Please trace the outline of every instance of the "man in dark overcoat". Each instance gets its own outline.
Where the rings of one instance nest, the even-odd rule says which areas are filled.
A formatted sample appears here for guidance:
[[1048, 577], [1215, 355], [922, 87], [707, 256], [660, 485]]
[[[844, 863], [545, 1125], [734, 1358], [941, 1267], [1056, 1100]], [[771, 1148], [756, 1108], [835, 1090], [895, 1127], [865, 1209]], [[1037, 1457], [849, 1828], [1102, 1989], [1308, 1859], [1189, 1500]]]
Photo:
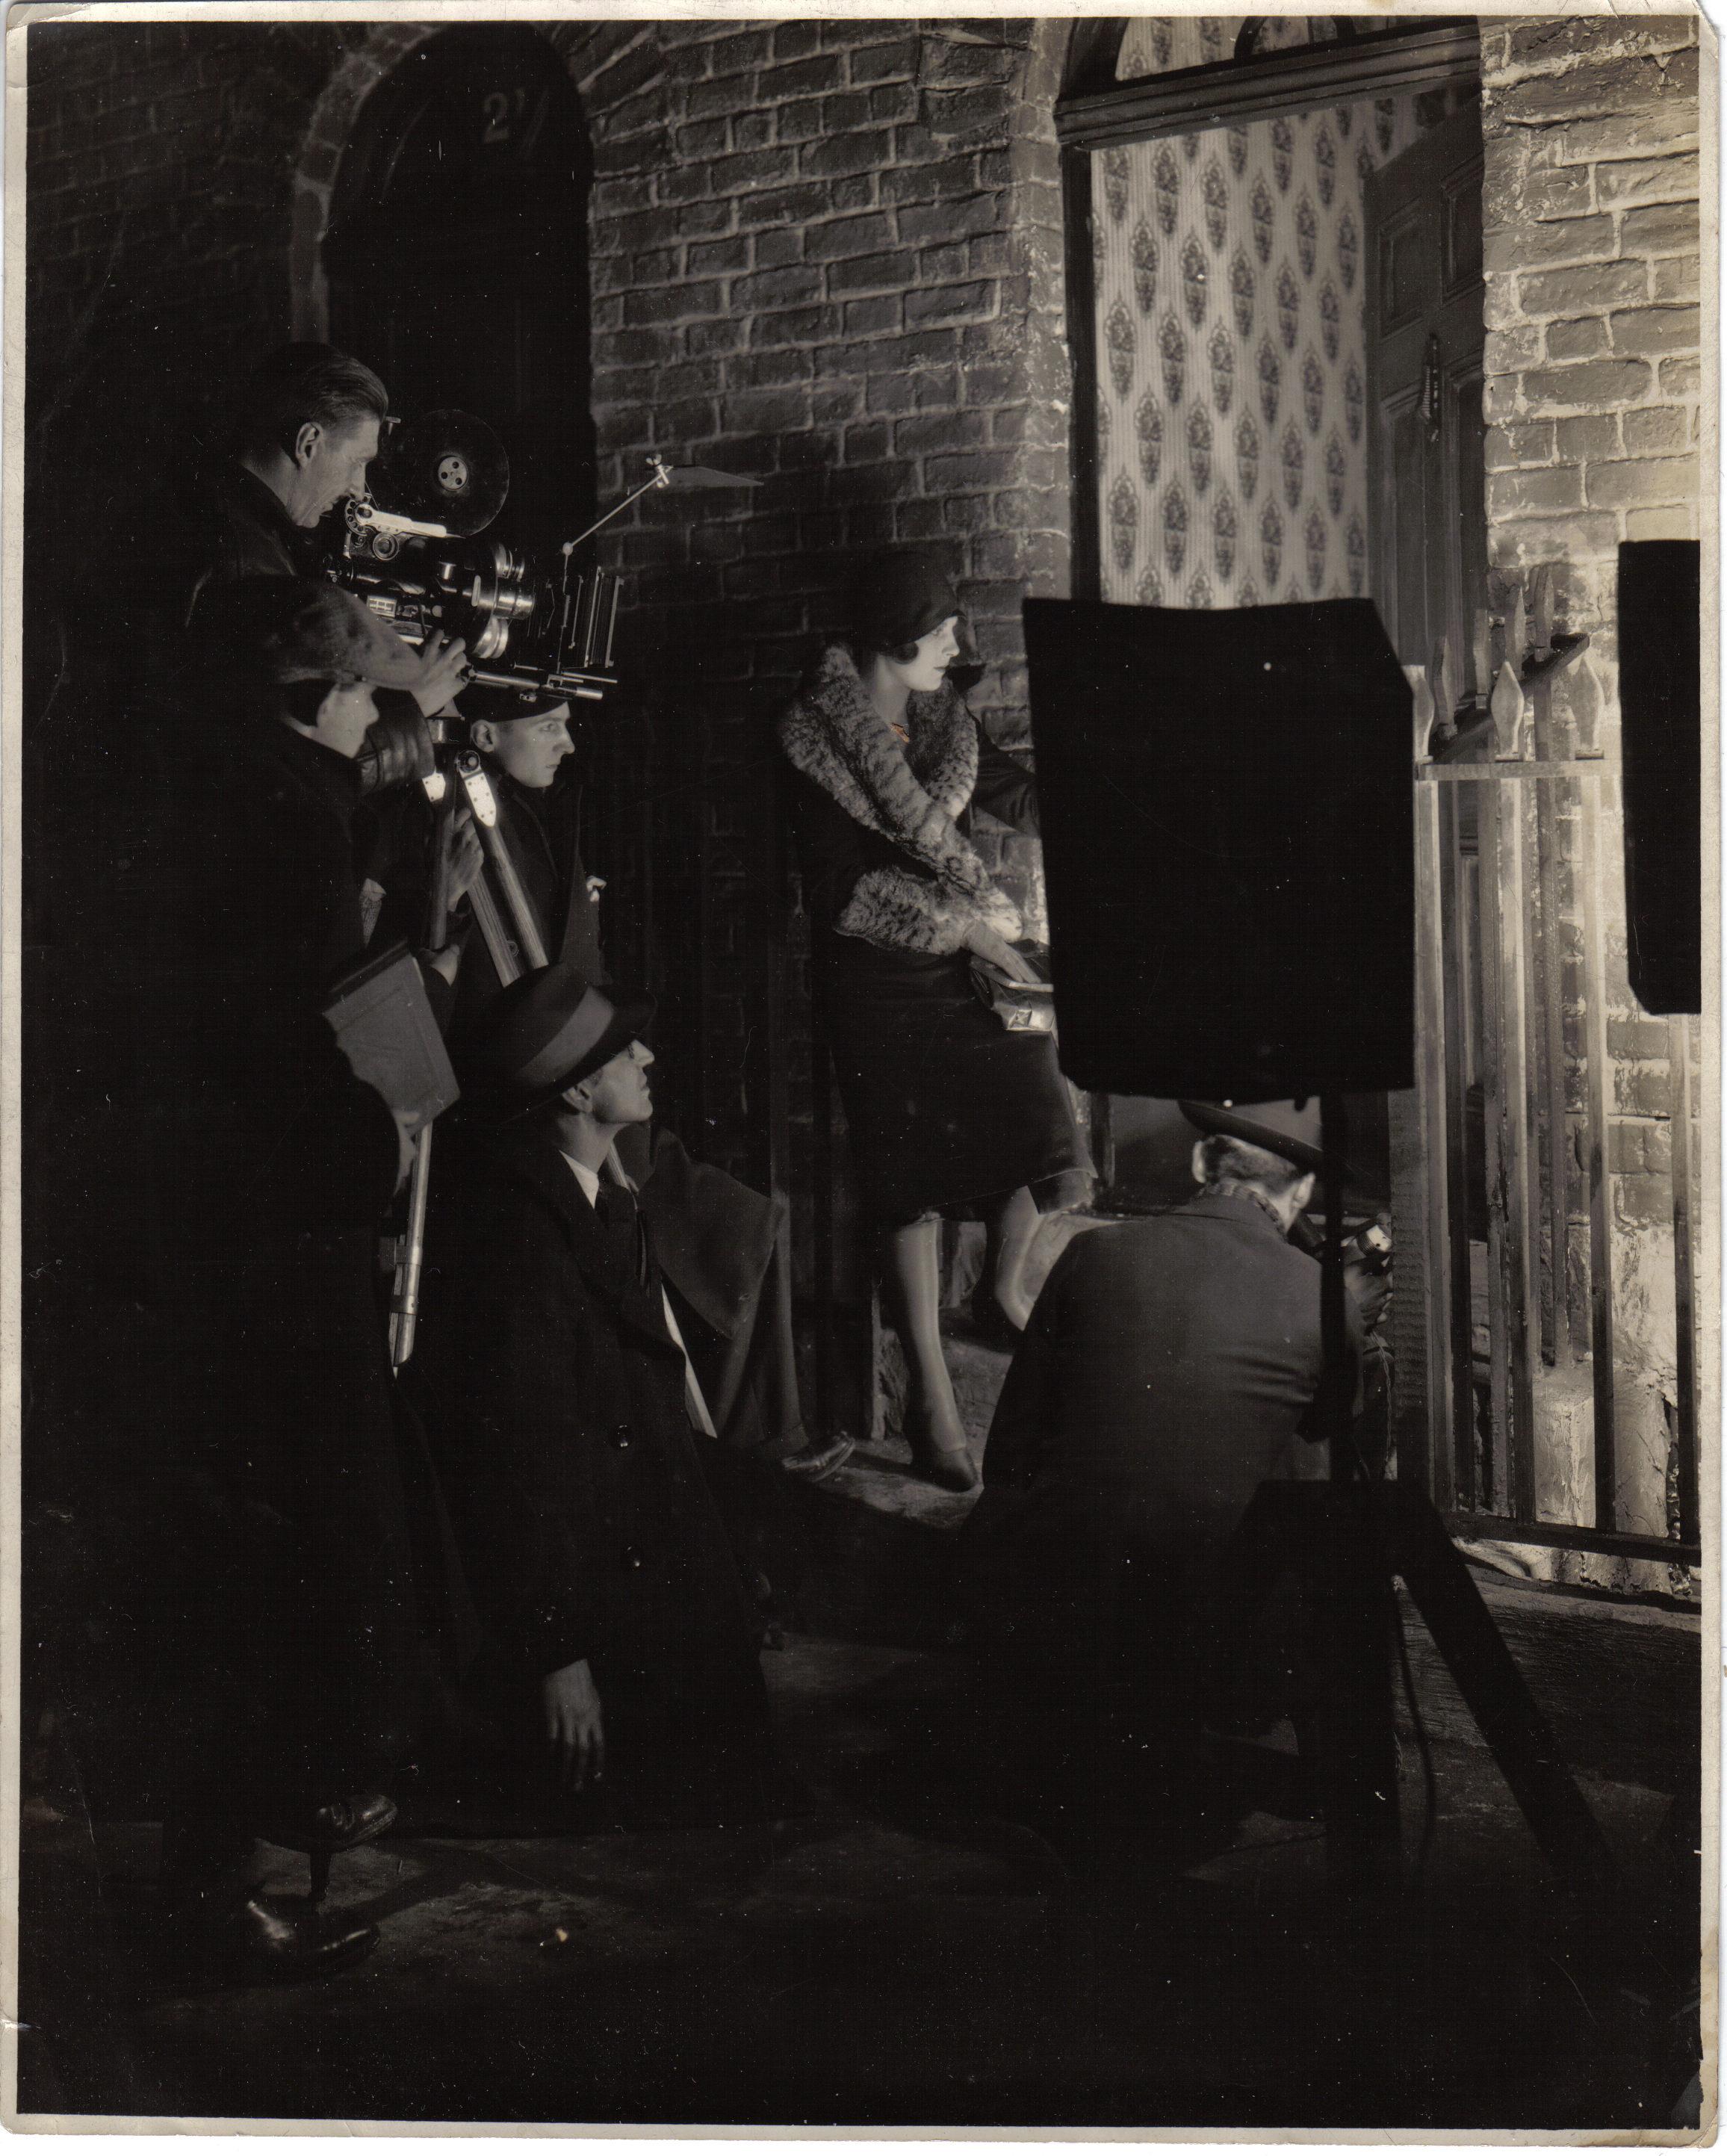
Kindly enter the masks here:
[[419, 1378], [428, 1388], [433, 1437], [472, 1588], [506, 1673], [498, 1690], [517, 1738], [546, 1747], [558, 1776], [577, 1790], [602, 1780], [617, 1811], [638, 1824], [764, 1816], [767, 1723], [751, 1605], [703, 1467], [713, 1423], [660, 1274], [652, 1235], [615, 1157], [618, 1135], [651, 1116], [648, 1051], [637, 1037], [652, 1006], [595, 988], [572, 968], [554, 966], [525, 978], [500, 997], [484, 1034], [455, 1048], [465, 1099], [459, 1146], [452, 1126], [441, 1165], [448, 1169], [428, 1238]]
[[998, 1402], [985, 1463], [985, 1491], [965, 1531], [966, 1563], [977, 1593], [986, 1658], [1027, 1741], [1022, 1768], [1047, 1814], [1071, 1817], [1074, 1803], [1106, 1803], [1133, 1767], [1140, 1790], [1180, 1799], [1212, 1685], [1228, 1578], [1220, 1560], [1235, 1527], [1262, 1481], [1303, 1474], [1322, 1369], [1320, 1265], [1287, 1239], [1320, 1165], [1318, 1103], [1183, 1104], [1183, 1112], [1205, 1133], [1192, 1151], [1197, 1195], [1171, 1210], [1076, 1235], [1048, 1276]]
[[180, 1706], [163, 1718], [187, 1771], [168, 1799], [167, 1885], [189, 1941], [223, 1973], [249, 1979], [319, 1973], [369, 1945], [370, 1929], [327, 1936], [250, 1894], [247, 1870], [254, 1837], [331, 1851], [383, 1830], [392, 1811], [381, 1789], [406, 1745], [418, 1651], [387, 1345], [376, 1288], [378, 1229], [410, 1160], [409, 1118], [354, 1074], [322, 1013], [338, 981], [364, 954], [352, 844], [356, 757], [375, 711], [374, 685], [406, 685], [418, 658], [356, 601], [327, 584], [276, 578], [228, 586], [208, 607], [201, 698], [177, 740], [151, 891], [152, 998], [143, 1128], [154, 1353], [141, 1378], [132, 1486], [167, 1522], [161, 1539], [137, 1548], [144, 1628]]

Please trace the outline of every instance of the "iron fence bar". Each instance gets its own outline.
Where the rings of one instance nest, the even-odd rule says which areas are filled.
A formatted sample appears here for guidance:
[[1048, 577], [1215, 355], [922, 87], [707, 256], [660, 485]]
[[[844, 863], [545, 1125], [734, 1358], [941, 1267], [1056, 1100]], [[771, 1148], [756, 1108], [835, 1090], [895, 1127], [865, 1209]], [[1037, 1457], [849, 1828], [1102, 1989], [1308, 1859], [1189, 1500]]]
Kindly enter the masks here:
[[1520, 1521], [1498, 1514], [1453, 1510], [1443, 1514], [1448, 1532], [1464, 1539], [1490, 1540], [1691, 1566], [1701, 1564], [1701, 1552], [1698, 1543], [1607, 1531], [1560, 1522]]
[[1699, 1539], [1697, 1356], [1690, 1065], [1692, 1029], [1689, 1018], [1675, 1015], [1669, 1021], [1672, 1085], [1671, 1134], [1675, 1276], [1678, 1508], [1680, 1537], [1694, 1543]]
[[[1441, 1106], [1448, 1216], [1455, 1229], [1445, 1260], [1449, 1269], [1451, 1322], [1446, 1366], [1453, 1403], [1451, 1468], [1447, 1496], [1472, 1505], [1478, 1495], [1475, 1455], [1476, 1408], [1473, 1378], [1473, 1283], [1469, 1255], [1469, 1190], [1467, 1154], [1467, 1072], [1461, 1056], [1467, 1030], [1465, 977], [1468, 940], [1467, 873], [1462, 853], [1458, 796], [1438, 796], [1441, 807], [1442, 978], [1446, 1087]], [[1448, 930], [1453, 953], [1451, 963], [1443, 963], [1444, 937]]]
[[1416, 773], [1417, 783], [1452, 784], [1476, 782], [1490, 778], [1506, 781], [1599, 778], [1604, 767], [1601, 759], [1535, 759], [1496, 762], [1430, 763], [1421, 767]]
[[1510, 1418], [1505, 1435], [1508, 1491], [1514, 1516], [1523, 1520], [1536, 1516], [1531, 1317], [1537, 1302], [1534, 1241], [1540, 1202], [1531, 1197], [1537, 1172], [1533, 1137], [1535, 1119], [1530, 1051], [1535, 1013], [1528, 947], [1532, 896], [1527, 867], [1528, 829], [1534, 795], [1528, 788], [1496, 786], [1500, 905], [1502, 1127], [1506, 1151], [1504, 1183], [1507, 1219], [1504, 1273]]
[[1594, 1404], [1593, 1461], [1596, 1529], [1612, 1532], [1617, 1516], [1611, 1228], [1607, 1161], [1608, 1070], [1605, 937], [1599, 886], [1599, 783], [1580, 790], [1579, 893], [1582, 916], [1588, 1130], [1586, 1151], [1590, 1213], [1591, 1333]]
[[1417, 1076], [1421, 1171], [1422, 1305], [1425, 1351], [1422, 1405], [1398, 1417], [1398, 1460], [1420, 1470], [1420, 1478], [1442, 1510], [1455, 1499], [1452, 1250], [1446, 1122], [1443, 911], [1442, 898], [1441, 795], [1417, 793], [1414, 800], [1417, 891], [1422, 896], [1417, 964]]

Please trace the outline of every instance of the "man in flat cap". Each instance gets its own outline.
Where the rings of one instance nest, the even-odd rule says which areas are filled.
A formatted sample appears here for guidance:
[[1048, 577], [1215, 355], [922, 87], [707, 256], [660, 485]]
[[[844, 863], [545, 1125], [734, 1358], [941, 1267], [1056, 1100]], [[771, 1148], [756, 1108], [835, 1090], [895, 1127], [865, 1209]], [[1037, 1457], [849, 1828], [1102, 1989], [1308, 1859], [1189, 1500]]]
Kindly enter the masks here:
[[135, 1472], [170, 1516], [166, 1532], [138, 1550], [161, 1676], [181, 1698], [162, 1717], [182, 1768], [169, 1800], [166, 1873], [174, 1929], [209, 1976], [279, 1982], [344, 1965], [372, 1943], [370, 1927], [335, 1928], [251, 1892], [254, 1837], [328, 1854], [382, 1832], [393, 1815], [383, 1786], [406, 1746], [419, 1657], [387, 1348], [376, 1285], [378, 1229], [411, 1161], [412, 1119], [351, 1070], [323, 1013], [339, 981], [365, 956], [351, 839], [358, 757], [381, 687], [407, 685], [419, 659], [356, 600], [327, 583], [270, 577], [213, 593], [202, 624], [201, 712], [177, 742], [151, 903], [152, 1009], [140, 1146], [146, 1163], [156, 1356], [139, 1374]]
[[[994, 1672], [1019, 1700], [1036, 1801], [1072, 1825], [1075, 1804], [1107, 1806], [1131, 1763], [1138, 1799], [1179, 1804], [1194, 1794], [1194, 1746], [1214, 1675], [1215, 1604], [1223, 1548], [1261, 1481], [1302, 1473], [1322, 1371], [1320, 1265], [1287, 1239], [1322, 1163], [1317, 1102], [1181, 1103], [1182, 1112], [1201, 1133], [1191, 1152], [1197, 1195], [1175, 1209], [1076, 1236], [1052, 1270], [1009, 1373], [990, 1431], [983, 1496], [966, 1533]], [[1351, 1353], [1361, 1340], [1351, 1303]]]
[[[541, 951], [525, 947], [489, 859], [481, 875], [506, 937], [508, 970], [501, 977], [487, 942], [470, 919], [461, 925], [462, 958], [456, 984], [452, 1024], [458, 1031], [473, 1029], [512, 976], [545, 963], [567, 960], [592, 982], [602, 984], [607, 976], [599, 936], [599, 896], [604, 883], [587, 875], [580, 853], [581, 785], [574, 767], [570, 701], [560, 692], [471, 684], [462, 690], [457, 715], [465, 726], [468, 744], [480, 754], [496, 814], [498, 832], [526, 897]], [[361, 846], [371, 895], [378, 904], [377, 936], [385, 940], [408, 933], [424, 911], [434, 817], [423, 792], [407, 789], [376, 797], [361, 813]]]
[[[471, 745], [483, 756], [497, 803], [500, 828], [543, 931], [546, 959], [569, 962], [592, 982], [602, 983], [607, 976], [599, 936], [599, 881], [587, 875], [580, 852], [581, 783], [573, 756], [570, 703], [562, 695], [477, 685], [464, 690], [459, 701]], [[474, 937], [458, 979], [458, 1021], [475, 1019], [501, 985], [480, 939]]]
[[659, 1269], [653, 1234], [616, 1156], [618, 1136], [651, 1117], [650, 1052], [639, 1038], [653, 1007], [556, 964], [506, 988], [477, 1034], [452, 1041], [464, 1101], [443, 1143], [443, 1181], [428, 1242], [423, 1343], [414, 1364], [474, 1599], [497, 1658], [490, 1691], [509, 1758], [540, 1759], [543, 1795], [559, 1784], [587, 1799], [569, 1818], [594, 1817], [596, 1794], [632, 1823], [694, 1824], [766, 1817], [766, 1721], [752, 1608], [706, 1476], [714, 1422]]

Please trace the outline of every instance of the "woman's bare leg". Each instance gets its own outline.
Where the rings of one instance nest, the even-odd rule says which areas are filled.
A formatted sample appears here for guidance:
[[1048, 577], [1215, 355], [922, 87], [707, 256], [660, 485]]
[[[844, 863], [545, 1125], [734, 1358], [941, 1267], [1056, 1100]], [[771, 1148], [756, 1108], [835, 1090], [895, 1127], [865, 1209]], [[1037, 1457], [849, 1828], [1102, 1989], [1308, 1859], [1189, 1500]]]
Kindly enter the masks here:
[[977, 1291], [981, 1298], [992, 1297], [1009, 1324], [1022, 1331], [1033, 1306], [1024, 1285], [1026, 1268], [1041, 1216], [1030, 1189], [1022, 1188], [1014, 1192], [986, 1221], [985, 1261]]
[[959, 1455], [969, 1465], [965, 1432], [943, 1353], [939, 1320], [940, 1221], [929, 1220], [892, 1231], [884, 1240], [884, 1284], [892, 1317], [905, 1353], [910, 1381], [907, 1415], [915, 1450], [920, 1435], [936, 1454]]

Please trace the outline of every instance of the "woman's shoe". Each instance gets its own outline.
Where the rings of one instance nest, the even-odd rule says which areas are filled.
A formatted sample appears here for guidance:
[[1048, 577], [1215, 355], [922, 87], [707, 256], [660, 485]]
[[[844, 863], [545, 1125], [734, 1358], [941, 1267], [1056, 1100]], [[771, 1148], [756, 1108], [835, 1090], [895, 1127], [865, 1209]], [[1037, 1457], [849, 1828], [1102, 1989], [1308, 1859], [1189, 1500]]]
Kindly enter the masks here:
[[793, 1479], [812, 1484], [824, 1482], [844, 1466], [854, 1450], [854, 1440], [845, 1432], [838, 1432], [823, 1443], [812, 1440], [800, 1450], [779, 1461], [782, 1471]]
[[959, 1493], [967, 1493], [980, 1487], [982, 1477], [962, 1436], [958, 1445], [939, 1443], [926, 1416], [907, 1415], [905, 1434], [911, 1450], [914, 1467], [925, 1479], [943, 1488]]

